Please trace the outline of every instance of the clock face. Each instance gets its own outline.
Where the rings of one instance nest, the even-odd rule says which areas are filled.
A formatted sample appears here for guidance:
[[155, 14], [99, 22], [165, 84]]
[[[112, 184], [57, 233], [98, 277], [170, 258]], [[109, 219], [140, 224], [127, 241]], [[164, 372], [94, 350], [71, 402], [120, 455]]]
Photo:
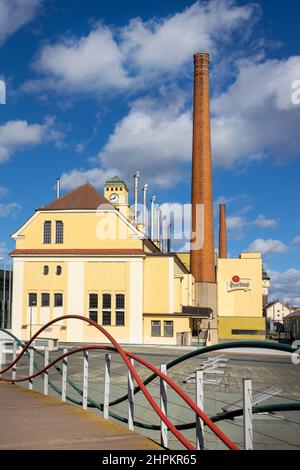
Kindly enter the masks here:
[[115, 203], [117, 203], [119, 199], [119, 196], [117, 194], [113, 193], [112, 193], [109, 198], [110, 202]]

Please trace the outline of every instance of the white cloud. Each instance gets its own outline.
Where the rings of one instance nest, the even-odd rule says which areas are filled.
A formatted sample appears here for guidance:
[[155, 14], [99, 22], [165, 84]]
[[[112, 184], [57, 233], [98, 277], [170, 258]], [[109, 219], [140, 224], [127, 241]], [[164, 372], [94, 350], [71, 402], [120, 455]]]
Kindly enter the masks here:
[[6, 218], [11, 217], [13, 218], [17, 216], [21, 210], [22, 208], [20, 204], [16, 203], [9, 203], [7, 204], [0, 204], [0, 218]]
[[3, 197], [7, 195], [8, 191], [8, 189], [2, 186], [0, 186], [0, 197]]
[[300, 270], [294, 269], [290, 269], [284, 272], [270, 271], [267, 271], [271, 278], [270, 296], [280, 299], [293, 305], [294, 306], [300, 306]]
[[2, 125], [0, 125], [0, 163], [6, 161], [16, 152], [29, 147], [40, 144], [45, 141], [53, 140], [58, 146], [62, 138], [62, 133], [54, 127], [55, 118], [47, 117], [44, 124], [30, 124], [24, 120], [15, 120], [9, 121]]
[[62, 184], [69, 184], [70, 178], [74, 183], [79, 181], [79, 174], [93, 182], [95, 174], [99, 173], [107, 175], [118, 174], [127, 180], [131, 178], [134, 173], [138, 168], [150, 184], [167, 187], [172, 185], [183, 175], [180, 168], [182, 163], [190, 160], [191, 150], [191, 112], [182, 110], [183, 102], [179, 93], [175, 98], [170, 100], [171, 105], [164, 101], [159, 102], [154, 100], [147, 99], [134, 102], [128, 115], [119, 122], [98, 157], [99, 169], [89, 170], [75, 170], [63, 175]]
[[252, 4], [239, 7], [231, 0], [213, 0], [209, 2], [197, 2], [180, 12], [162, 19], [154, 18], [145, 22], [140, 18], [131, 19], [128, 24], [117, 29], [110, 28], [104, 24], [98, 24], [88, 35], [77, 38], [65, 38], [55, 44], [49, 44], [42, 47], [34, 64], [35, 70], [40, 73], [42, 78], [26, 82], [22, 88], [26, 91], [39, 91], [45, 87], [66, 92], [93, 93], [97, 94], [107, 90], [125, 90], [129, 88], [134, 91], [142, 86], [155, 85], [154, 78], [161, 78], [171, 73], [174, 81], [174, 72], [190, 61], [193, 54], [198, 50], [206, 49], [216, 54], [218, 41], [223, 44], [236, 31], [250, 21], [258, 7]]
[[48, 87], [59, 90], [84, 93], [88, 92], [99, 92], [108, 89], [122, 89], [126, 88], [130, 85], [131, 81], [122, 65], [123, 57], [110, 29], [103, 25], [99, 25], [96, 29], [92, 30], [89, 35], [79, 38], [65, 39], [63, 42], [52, 45], [47, 45], [42, 48], [36, 60], [33, 65], [36, 70], [46, 75], [46, 79], [28, 82], [24, 87], [28, 90], [38, 88]]
[[5, 242], [0, 242], [0, 262], [3, 262], [3, 260], [7, 254], [8, 250]]
[[267, 239], [266, 240], [262, 239], [256, 239], [251, 243], [247, 249], [248, 252], [259, 252], [263, 254], [279, 253], [283, 253], [289, 250], [289, 247], [279, 240]]
[[274, 219], [268, 218], [261, 214], [253, 221], [253, 224], [259, 227], [264, 229], [267, 228], [276, 228], [277, 226], [277, 221]]
[[184, 10], [169, 17], [161, 19], [152, 19], [145, 23], [139, 18], [132, 19], [121, 31], [121, 48], [124, 53], [139, 70], [147, 72], [153, 71], [164, 72], [173, 72], [189, 61], [194, 53], [199, 50], [209, 50], [213, 53], [216, 52], [216, 43], [220, 38], [224, 43], [231, 33], [251, 18], [256, 9], [254, 5], [236, 6], [233, 1], [221, 0], [213, 0], [209, 2], [196, 2]]
[[66, 190], [70, 190], [75, 188], [87, 182], [89, 182], [97, 188], [103, 185], [104, 182], [118, 172], [112, 169], [113, 170], [104, 171], [100, 169], [80, 170], [75, 169], [68, 172], [66, 172], [61, 175], [61, 188]]
[[300, 235], [298, 236], [297, 236], [293, 239], [293, 243], [298, 244], [300, 244]]
[[40, 5], [42, 0], [0, 0], [0, 44], [2, 43], [10, 36], [14, 33], [25, 24], [33, 19]]
[[259, 61], [255, 59], [244, 60], [238, 63], [238, 74], [233, 84], [223, 93], [212, 100], [212, 140], [214, 160], [216, 165], [228, 167], [235, 165], [244, 165], [251, 161], [264, 158], [271, 155], [279, 159], [287, 158], [296, 155], [300, 150], [300, 138], [298, 130], [300, 117], [300, 107], [292, 104], [292, 84], [296, 77], [300, 77], [300, 56], [294, 56], [287, 59]]

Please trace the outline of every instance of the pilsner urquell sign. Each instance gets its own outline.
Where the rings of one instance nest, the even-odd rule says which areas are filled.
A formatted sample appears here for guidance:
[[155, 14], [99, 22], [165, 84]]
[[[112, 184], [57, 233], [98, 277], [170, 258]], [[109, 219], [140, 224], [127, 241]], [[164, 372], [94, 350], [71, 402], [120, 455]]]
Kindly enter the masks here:
[[229, 292], [237, 290], [242, 290], [246, 291], [251, 290], [251, 280], [246, 278], [241, 278], [237, 275], [236, 275], [232, 277], [231, 281], [227, 282], [227, 291]]

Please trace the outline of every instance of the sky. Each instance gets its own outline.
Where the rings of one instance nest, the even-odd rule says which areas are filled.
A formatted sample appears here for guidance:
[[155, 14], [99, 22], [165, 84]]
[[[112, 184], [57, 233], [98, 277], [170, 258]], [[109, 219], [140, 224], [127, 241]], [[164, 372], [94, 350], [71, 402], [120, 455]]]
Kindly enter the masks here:
[[9, 263], [9, 253], [14, 245], [10, 235], [32, 215], [35, 209], [55, 199], [55, 179], [60, 178], [63, 193], [89, 181], [102, 191], [104, 181], [117, 173], [132, 189], [132, 174], [139, 169], [142, 183], [149, 183], [149, 197], [155, 195], [159, 203], [190, 203], [193, 76], [193, 54], [201, 49], [210, 53], [211, 118], [216, 240], [217, 245], [218, 204], [222, 202], [227, 205], [228, 249], [230, 256], [235, 257], [242, 251], [262, 251], [265, 266], [271, 276], [271, 298], [280, 298], [300, 306], [300, 188], [300, 66], [299, 33], [300, 4], [292, 0], [283, 2], [231, 0], [191, 1], [184, 0], [120, 1], [100, 2], [96, 0], [0, 0], [0, 82], [6, 86], [6, 104], [0, 104], [0, 259], [0, 263]]

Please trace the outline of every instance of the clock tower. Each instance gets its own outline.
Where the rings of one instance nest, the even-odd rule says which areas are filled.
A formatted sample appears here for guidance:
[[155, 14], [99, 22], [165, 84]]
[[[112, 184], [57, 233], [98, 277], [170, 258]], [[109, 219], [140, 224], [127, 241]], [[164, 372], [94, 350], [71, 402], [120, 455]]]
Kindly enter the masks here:
[[132, 219], [132, 210], [128, 203], [128, 187], [118, 176], [114, 176], [114, 177], [106, 181], [104, 185], [104, 195], [107, 200], [123, 213], [127, 218]]

